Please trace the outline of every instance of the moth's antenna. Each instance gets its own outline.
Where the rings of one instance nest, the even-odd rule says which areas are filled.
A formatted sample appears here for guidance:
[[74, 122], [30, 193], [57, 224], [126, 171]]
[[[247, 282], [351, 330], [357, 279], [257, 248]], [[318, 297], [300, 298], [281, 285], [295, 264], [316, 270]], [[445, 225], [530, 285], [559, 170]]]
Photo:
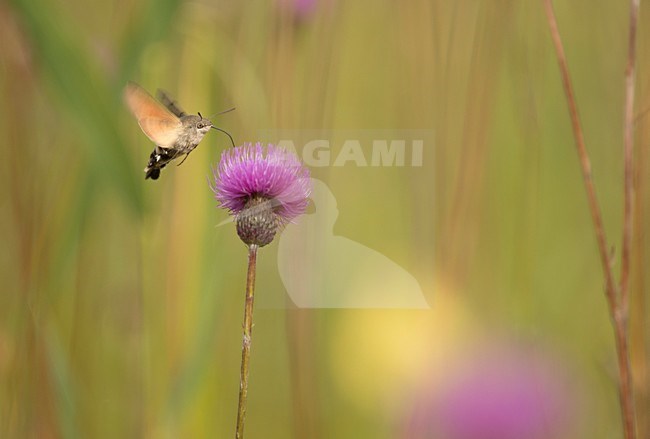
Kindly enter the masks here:
[[232, 108], [216, 113], [207, 118], [211, 120], [213, 117], [220, 115], [233, 111], [237, 108], [233, 107]]
[[211, 128], [219, 131], [227, 135], [230, 139], [233, 147], [235, 147], [235, 145], [234, 141], [232, 137], [228, 132], [213, 125], [212, 124]]

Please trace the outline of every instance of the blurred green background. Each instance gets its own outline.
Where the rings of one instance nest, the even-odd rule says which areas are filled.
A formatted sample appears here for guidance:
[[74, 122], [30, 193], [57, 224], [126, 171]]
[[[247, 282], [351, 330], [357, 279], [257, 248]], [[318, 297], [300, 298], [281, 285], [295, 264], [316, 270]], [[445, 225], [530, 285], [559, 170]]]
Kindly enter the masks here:
[[[121, 90], [128, 79], [153, 92], [159, 86], [174, 94], [186, 111], [207, 115], [236, 105], [236, 111], [213, 119], [239, 142], [256, 140], [260, 130], [430, 130], [436, 141], [428, 144], [422, 169], [318, 168], [311, 173], [331, 186], [340, 212], [335, 232], [383, 253], [418, 278], [431, 310], [296, 309], [287, 299], [286, 306], [264, 306], [264, 296], [285, 297], [276, 264], [277, 242], [260, 251], [247, 432], [249, 438], [372, 438], [429, 437], [404, 430], [421, 390], [454, 374], [452, 365], [489, 344], [526, 345], [555, 363], [553, 372], [572, 383], [570, 424], [547, 437], [621, 438], [614, 345], [603, 292], [603, 279], [557, 66], [541, 2], [435, 1], [148, 1], [10, 0], [0, 2], [0, 279], [0, 438], [192, 438], [233, 437], [238, 389], [246, 252], [231, 226], [214, 227], [228, 216], [217, 208], [206, 181], [228, 140], [219, 133], [210, 133], [182, 167], [167, 167], [158, 182], [144, 181], [142, 171], [152, 147], [122, 103]], [[622, 214], [622, 108], [628, 7], [625, 2], [598, 5], [582, 0], [555, 2], [574, 83], [608, 236], [618, 256]], [[630, 334], [640, 438], [650, 437], [650, 233], [650, 115], [641, 113], [650, 107], [650, 8], [641, 7], [638, 54], [636, 147], [636, 238], [633, 249]]]

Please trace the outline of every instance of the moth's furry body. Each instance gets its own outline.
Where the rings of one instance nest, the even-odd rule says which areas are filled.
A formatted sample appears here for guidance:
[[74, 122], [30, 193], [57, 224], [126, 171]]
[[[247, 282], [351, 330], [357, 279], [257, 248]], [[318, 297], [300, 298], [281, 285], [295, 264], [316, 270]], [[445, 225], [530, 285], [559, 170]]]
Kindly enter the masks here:
[[180, 119], [182, 126], [176, 139], [172, 146], [167, 148], [157, 145], [150, 155], [149, 161], [145, 170], [145, 179], [150, 178], [154, 180], [158, 179], [161, 171], [169, 162], [184, 155], [187, 155], [196, 148], [207, 132], [211, 129], [212, 125], [211, 121], [196, 115], [182, 115]]
[[188, 115], [162, 90], [158, 90], [159, 103], [143, 89], [135, 83], [129, 83], [125, 89], [124, 96], [126, 102], [144, 133], [154, 142], [156, 146], [150, 156], [145, 172], [145, 178], [155, 180], [159, 178], [161, 170], [171, 161], [184, 155], [185, 157], [196, 148], [207, 132], [212, 128], [223, 131], [213, 126], [212, 122], [199, 115]]

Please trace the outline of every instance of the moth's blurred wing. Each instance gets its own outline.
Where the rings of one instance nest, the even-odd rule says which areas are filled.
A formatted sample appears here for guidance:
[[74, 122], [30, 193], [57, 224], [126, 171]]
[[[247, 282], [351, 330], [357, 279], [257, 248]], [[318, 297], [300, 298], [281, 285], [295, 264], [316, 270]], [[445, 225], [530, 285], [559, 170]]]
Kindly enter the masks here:
[[145, 134], [159, 147], [167, 149], [173, 147], [181, 132], [182, 128], [180, 121], [174, 121], [167, 119], [163, 119], [155, 117], [146, 117], [137, 121]]
[[179, 118], [174, 115], [158, 102], [143, 89], [135, 83], [130, 82], [125, 88], [124, 93], [124, 99], [128, 107], [136, 118], [140, 127], [147, 136], [157, 145], [163, 148], [169, 148], [173, 146], [179, 135], [182, 129], [182, 124]]
[[171, 112], [179, 118], [186, 115], [185, 111], [181, 108], [175, 100], [164, 90], [158, 88], [157, 93], [157, 97], [160, 102]]

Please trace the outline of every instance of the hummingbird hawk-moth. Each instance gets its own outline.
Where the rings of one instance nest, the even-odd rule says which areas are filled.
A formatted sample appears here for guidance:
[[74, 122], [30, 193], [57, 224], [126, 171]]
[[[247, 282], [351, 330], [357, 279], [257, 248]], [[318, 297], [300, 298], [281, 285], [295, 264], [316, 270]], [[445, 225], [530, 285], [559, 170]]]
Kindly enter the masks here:
[[164, 91], [158, 90], [159, 103], [141, 87], [130, 81], [124, 89], [124, 99], [129, 109], [136, 118], [141, 129], [148, 138], [155, 143], [155, 148], [151, 153], [145, 171], [145, 178], [155, 180], [159, 178], [161, 170], [172, 160], [185, 156], [179, 165], [183, 163], [187, 157], [197, 146], [210, 129], [215, 129], [224, 133], [229, 137], [234, 147], [234, 142], [231, 135], [223, 130], [214, 126], [211, 121], [203, 117], [200, 113], [193, 115], [185, 113], [175, 101]]

